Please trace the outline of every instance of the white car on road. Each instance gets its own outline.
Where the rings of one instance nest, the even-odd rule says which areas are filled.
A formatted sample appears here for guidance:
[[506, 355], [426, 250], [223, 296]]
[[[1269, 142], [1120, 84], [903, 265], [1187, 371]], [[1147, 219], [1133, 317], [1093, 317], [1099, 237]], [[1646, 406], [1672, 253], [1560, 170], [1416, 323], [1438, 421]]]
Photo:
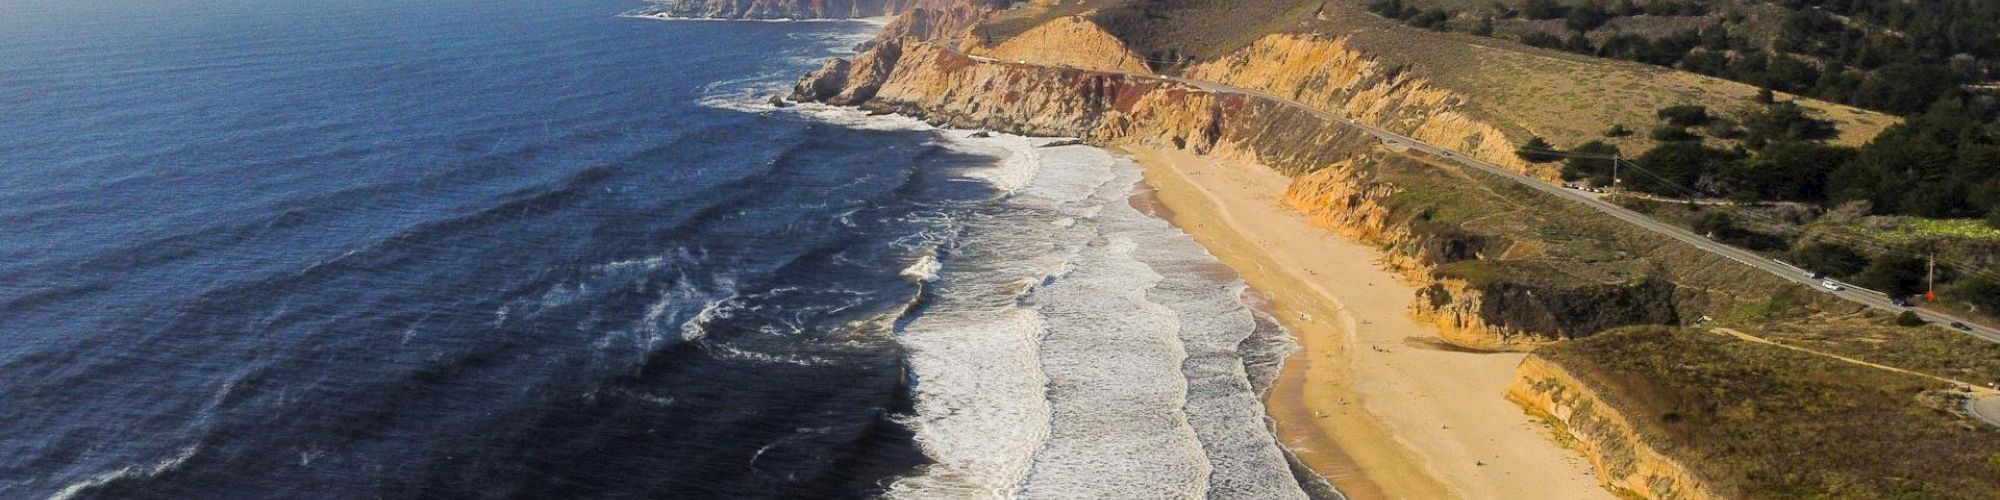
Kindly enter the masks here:
[[1840, 291], [1845, 290], [1845, 287], [1840, 283], [1830, 280], [1821, 281], [1821, 286], [1827, 289], [1835, 291]]

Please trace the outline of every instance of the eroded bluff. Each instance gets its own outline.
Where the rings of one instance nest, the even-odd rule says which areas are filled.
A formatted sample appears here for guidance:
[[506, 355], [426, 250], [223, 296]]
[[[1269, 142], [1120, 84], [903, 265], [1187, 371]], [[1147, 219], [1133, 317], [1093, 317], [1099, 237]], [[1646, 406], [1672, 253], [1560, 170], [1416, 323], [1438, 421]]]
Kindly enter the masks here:
[[968, 6], [987, 8], [1004, 6], [1006, 2], [991, 0], [660, 0], [655, 2], [654, 12], [676, 17], [738, 19], [842, 19], [890, 16], [916, 9], [948, 10]]
[[[1047, 39], [1067, 50], [1056, 64], [1033, 59], [1036, 49], [1011, 46], [1036, 35], [985, 47], [962, 40], [927, 40], [920, 36], [883, 36], [852, 60], [832, 60], [800, 80], [791, 98], [917, 116], [941, 125], [1034, 135], [1078, 137], [1100, 145], [1145, 144], [1262, 163], [1287, 174], [1294, 180], [1282, 200], [1324, 227], [1385, 249], [1386, 259], [1422, 289], [1412, 311], [1441, 327], [1445, 341], [1479, 349], [1519, 349], [1621, 326], [1687, 323], [1745, 295], [1767, 294], [1776, 278], [1748, 276], [1722, 259], [1659, 236], [1627, 228], [1587, 210], [1531, 193], [1507, 194], [1483, 183], [1506, 184], [1456, 168], [1388, 151], [1373, 135], [1294, 104], [1298, 103], [1453, 148], [1514, 170], [1545, 175], [1512, 155], [1514, 147], [1497, 128], [1458, 111], [1463, 100], [1405, 72], [1343, 46], [1340, 40], [1288, 34], [1272, 35], [1228, 57], [1179, 69], [1190, 78], [1269, 93], [1214, 92], [1177, 80], [1154, 77], [1132, 66], [1131, 51], [1086, 23], [1050, 23]], [[1438, 213], [1467, 210], [1406, 201], [1427, 198], [1464, 201], [1475, 197], [1501, 213], [1439, 218]]]

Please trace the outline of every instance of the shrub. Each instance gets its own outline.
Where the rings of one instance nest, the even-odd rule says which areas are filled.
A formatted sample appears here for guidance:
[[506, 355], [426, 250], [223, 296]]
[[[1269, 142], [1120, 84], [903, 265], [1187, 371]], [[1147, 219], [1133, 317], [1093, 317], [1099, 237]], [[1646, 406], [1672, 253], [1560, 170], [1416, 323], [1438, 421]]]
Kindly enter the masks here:
[[1693, 228], [1699, 233], [1709, 235], [1713, 237], [1725, 237], [1733, 235], [1739, 230], [1733, 217], [1724, 212], [1716, 211], [1709, 211], [1701, 214], [1693, 221]]
[[1594, 30], [1607, 22], [1611, 16], [1603, 7], [1596, 4], [1592, 3], [1570, 9], [1565, 19], [1565, 26], [1569, 29], [1580, 33]]
[[1479, 36], [1492, 36], [1494, 31], [1494, 18], [1491, 16], [1487, 16], [1480, 19], [1470, 33]]
[[1562, 39], [1552, 34], [1544, 32], [1537, 31], [1522, 35], [1520, 42], [1527, 45], [1541, 48], [1554, 49], [1560, 49], [1563, 43]]
[[1798, 266], [1811, 270], [1826, 273], [1833, 276], [1848, 277], [1860, 272], [1869, 262], [1865, 256], [1845, 246], [1823, 242], [1811, 242], [1797, 248], [1791, 253]]
[[1554, 152], [1554, 147], [1539, 137], [1533, 137], [1516, 152], [1518, 157], [1532, 163], [1545, 163], [1555, 161], [1562, 158], [1561, 154]]
[[1519, 10], [1520, 14], [1530, 19], [1541, 20], [1564, 18], [1569, 14], [1569, 8], [1554, 0], [1526, 0]]
[[1911, 311], [1904, 311], [1895, 318], [1895, 324], [1904, 327], [1918, 327], [1926, 325], [1925, 321], [1915, 313]]
[[1604, 133], [1604, 136], [1614, 138], [1631, 136], [1634, 132], [1622, 124], [1615, 124]]
[[1664, 142], [1675, 142], [1692, 141], [1699, 138], [1693, 134], [1688, 132], [1685, 127], [1668, 124], [1663, 124], [1653, 130], [1650, 136], [1653, 140]]
[[1409, 24], [1417, 27], [1434, 30], [1444, 30], [1451, 14], [1441, 9], [1433, 8], [1422, 11], [1422, 12], [1408, 20]]
[[1671, 124], [1682, 127], [1688, 127], [1702, 125], [1712, 119], [1706, 108], [1700, 105], [1676, 105], [1660, 109], [1656, 113], [1657, 117]]

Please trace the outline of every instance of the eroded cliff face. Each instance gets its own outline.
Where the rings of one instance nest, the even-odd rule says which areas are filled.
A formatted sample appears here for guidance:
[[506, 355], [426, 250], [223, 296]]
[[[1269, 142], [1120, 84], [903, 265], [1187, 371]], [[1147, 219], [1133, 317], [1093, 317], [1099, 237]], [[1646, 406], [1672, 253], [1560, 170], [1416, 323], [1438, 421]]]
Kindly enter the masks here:
[[[1635, 279], [1620, 283], [1558, 286], [1511, 282], [1471, 283], [1439, 274], [1438, 266], [1507, 253], [1510, 244], [1453, 231], [1412, 232], [1413, 213], [1396, 213], [1385, 201], [1403, 188], [1374, 177], [1377, 162], [1393, 157], [1364, 132], [1273, 100], [1234, 93], [1218, 94], [1178, 82], [1118, 72], [981, 60], [938, 44], [907, 37], [882, 41], [852, 61], [833, 61], [800, 81], [792, 98], [902, 113], [957, 127], [990, 129], [1030, 135], [1080, 137], [1100, 144], [1143, 143], [1253, 161], [1293, 175], [1294, 181], [1282, 200], [1323, 227], [1385, 249], [1388, 260], [1423, 291], [1411, 307], [1415, 315], [1439, 325], [1444, 340], [1467, 348], [1513, 351], [1622, 325], [1677, 323], [1676, 284], [1658, 279]], [[1299, 95], [1387, 120], [1419, 112], [1449, 113], [1450, 99], [1418, 82], [1378, 72], [1380, 67], [1346, 51], [1330, 57], [1273, 55], [1241, 58], [1227, 67], [1241, 74], [1226, 77], [1221, 66], [1204, 66], [1195, 73], [1244, 85], [1305, 85]], [[1417, 134], [1454, 134], [1470, 130], [1468, 137], [1498, 136], [1489, 127], [1449, 125], [1455, 120], [1409, 120]], [[1310, 52], [1312, 47], [1276, 40], [1252, 50]], [[1386, 105], [1329, 101], [1339, 94], [1359, 100], [1386, 99], [1405, 104]]]
[[736, 19], [838, 19], [888, 16], [915, 9], [948, 10], [963, 6], [986, 8], [1005, 6], [1004, 2], [989, 0], [657, 0], [655, 11], [675, 17]]
[[1662, 453], [1641, 436], [1634, 422], [1616, 409], [1606, 395], [1563, 366], [1538, 355], [1531, 355], [1521, 364], [1507, 397], [1532, 413], [1548, 420], [1565, 444], [1583, 453], [1594, 464], [1600, 482], [1611, 490], [1644, 498], [1669, 499], [1729, 499], [1687, 465]]
[[1001, 43], [995, 48], [971, 47], [972, 53], [1005, 61], [1028, 61], [1040, 64], [1134, 74], [1152, 74], [1151, 70], [1142, 58], [1096, 24], [1081, 16], [1065, 16], [1040, 25]]
[[921, 41], [939, 40], [949, 44], [955, 41], [962, 43], [970, 38], [964, 36], [990, 11], [989, 6], [980, 3], [960, 1], [956, 2], [931, 2], [940, 4], [947, 3], [951, 5], [936, 5], [914, 8], [904, 11], [882, 29], [873, 40], [863, 46], [864, 50], [884, 41], [909, 38]]
[[1465, 153], [1511, 170], [1553, 180], [1558, 172], [1551, 166], [1526, 163], [1513, 153], [1519, 147], [1497, 127], [1464, 112], [1464, 98], [1436, 86], [1399, 65], [1388, 64], [1348, 47], [1346, 40], [1294, 34], [1273, 34], [1226, 58], [1189, 67], [1183, 73], [1191, 78], [1262, 91], [1347, 116], [1368, 124]]

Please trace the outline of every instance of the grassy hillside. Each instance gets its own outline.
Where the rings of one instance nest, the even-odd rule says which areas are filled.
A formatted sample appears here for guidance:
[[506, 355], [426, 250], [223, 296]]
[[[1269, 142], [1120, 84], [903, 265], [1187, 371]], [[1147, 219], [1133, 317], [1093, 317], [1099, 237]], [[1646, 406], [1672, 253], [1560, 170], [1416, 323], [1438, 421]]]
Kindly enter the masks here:
[[1747, 498], [1987, 498], [2000, 489], [2000, 430], [1971, 423], [1957, 413], [1962, 396], [1947, 384], [1696, 330], [1651, 327], [1624, 330], [1543, 349], [1538, 353], [1585, 375], [1627, 415], [1643, 423], [1644, 438], [1695, 464], [1716, 483]]

